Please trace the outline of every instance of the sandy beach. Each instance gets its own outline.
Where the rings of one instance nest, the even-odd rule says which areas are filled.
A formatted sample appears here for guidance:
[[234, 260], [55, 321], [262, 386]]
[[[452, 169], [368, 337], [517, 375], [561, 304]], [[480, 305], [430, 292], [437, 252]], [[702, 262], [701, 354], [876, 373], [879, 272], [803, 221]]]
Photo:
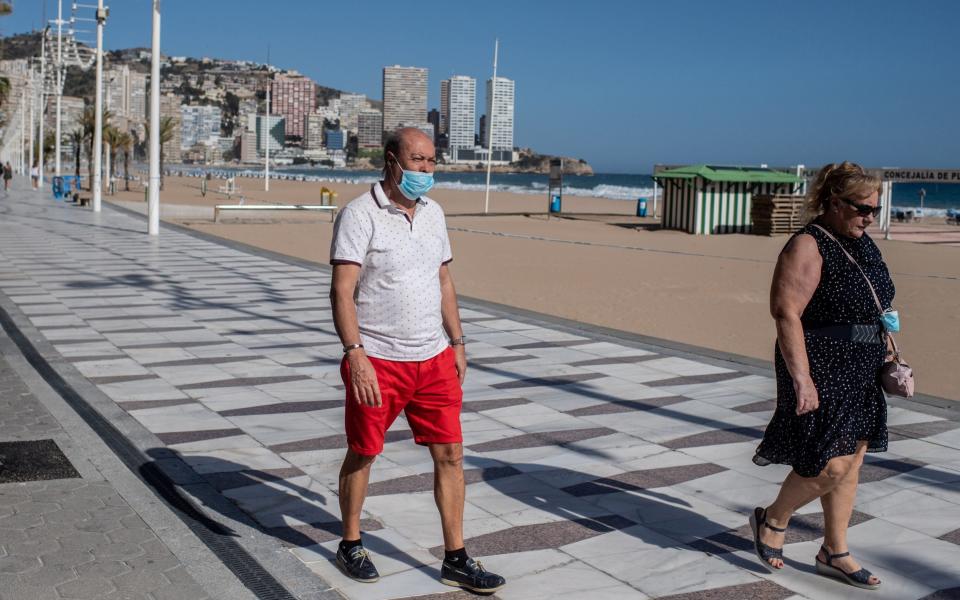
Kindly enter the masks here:
[[[437, 189], [430, 195], [446, 209], [455, 259], [452, 266], [459, 294], [608, 327], [768, 360], [772, 359], [775, 330], [768, 311], [768, 290], [776, 257], [787, 238], [744, 235], [693, 236], [682, 232], [655, 230], [653, 220], [633, 217], [634, 203], [607, 199], [564, 197], [565, 213], [603, 213], [612, 217], [548, 218], [544, 214], [481, 216], [485, 197], [480, 192]], [[878, 229], [873, 232], [889, 266], [897, 289], [896, 305], [901, 314], [903, 332], [899, 339], [906, 357], [916, 370], [919, 392], [960, 401], [960, 375], [955, 365], [960, 363], [960, 316], [956, 312], [960, 281], [960, 228], [937, 224], [894, 225], [892, 241], [881, 240]], [[220, 223], [212, 223], [212, 206], [229, 202], [225, 196], [214, 192], [223, 182], [211, 181], [206, 197], [201, 197], [198, 178], [167, 177], [162, 197], [162, 217], [211, 234], [320, 263], [327, 263], [332, 228], [328, 215], [265, 213], [232, 213]], [[321, 184], [337, 192], [340, 206], [367, 190], [367, 185], [273, 181], [267, 194], [261, 180], [237, 179], [245, 203], [282, 203], [319, 204]], [[545, 213], [547, 198], [491, 191], [492, 213]], [[105, 198], [131, 208], [144, 210], [144, 194], [140, 187]]]

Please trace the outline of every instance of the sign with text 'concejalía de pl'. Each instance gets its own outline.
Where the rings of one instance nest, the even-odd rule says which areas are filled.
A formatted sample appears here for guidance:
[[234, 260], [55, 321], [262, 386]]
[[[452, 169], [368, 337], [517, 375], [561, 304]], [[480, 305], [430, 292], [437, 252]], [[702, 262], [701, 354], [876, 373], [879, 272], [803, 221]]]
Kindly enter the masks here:
[[960, 184], [960, 169], [953, 169], [949, 170], [937, 169], [908, 168], [906, 169], [879, 169], [884, 180], [894, 182], [909, 182], [950, 183]]

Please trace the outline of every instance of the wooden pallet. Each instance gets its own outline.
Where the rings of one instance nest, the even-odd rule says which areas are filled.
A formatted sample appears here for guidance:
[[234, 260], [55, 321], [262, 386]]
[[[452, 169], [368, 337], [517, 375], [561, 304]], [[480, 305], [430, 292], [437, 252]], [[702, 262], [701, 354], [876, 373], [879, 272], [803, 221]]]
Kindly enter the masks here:
[[752, 232], [757, 235], [774, 235], [794, 232], [804, 224], [805, 200], [804, 196], [770, 195], [755, 195], [752, 200], [751, 216], [752, 224]]

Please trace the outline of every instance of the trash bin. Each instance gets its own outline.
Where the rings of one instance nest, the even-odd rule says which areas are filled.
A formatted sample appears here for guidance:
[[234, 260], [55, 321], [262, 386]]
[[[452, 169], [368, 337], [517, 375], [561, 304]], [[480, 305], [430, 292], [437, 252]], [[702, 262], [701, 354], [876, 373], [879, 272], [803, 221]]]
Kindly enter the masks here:
[[557, 195], [552, 196], [549, 206], [549, 213], [560, 213], [562, 204], [561, 200], [561, 196]]
[[51, 181], [53, 195], [55, 199], [62, 199], [64, 195], [64, 182], [63, 177], [59, 176], [54, 176]]
[[643, 197], [639, 197], [637, 202], [636, 217], [647, 217], [647, 198]]

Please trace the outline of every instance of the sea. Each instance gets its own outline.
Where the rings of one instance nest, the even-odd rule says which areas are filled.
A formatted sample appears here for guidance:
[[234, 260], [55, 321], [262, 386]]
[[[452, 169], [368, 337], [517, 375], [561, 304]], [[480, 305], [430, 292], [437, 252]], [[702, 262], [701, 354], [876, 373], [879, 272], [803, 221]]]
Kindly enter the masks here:
[[[650, 175], [634, 174], [600, 173], [590, 176], [565, 175], [563, 179], [563, 195], [594, 197], [635, 202], [640, 197], [651, 198], [654, 185]], [[946, 215], [948, 210], [960, 210], [960, 184], [923, 183], [898, 183], [893, 186], [893, 209], [914, 210], [920, 206], [920, 189], [927, 192], [923, 202], [924, 216]], [[380, 171], [362, 171], [293, 166], [271, 169], [271, 178], [322, 182], [359, 183], [373, 183], [381, 177]], [[491, 190], [534, 195], [547, 195], [548, 176], [536, 174], [491, 173]], [[485, 190], [486, 174], [481, 172], [455, 173], [439, 172], [435, 175], [436, 187], [440, 188], [479, 191]], [[185, 175], [200, 176], [209, 172], [216, 176], [262, 176], [262, 170], [229, 168], [198, 169], [185, 165], [171, 168]]]

